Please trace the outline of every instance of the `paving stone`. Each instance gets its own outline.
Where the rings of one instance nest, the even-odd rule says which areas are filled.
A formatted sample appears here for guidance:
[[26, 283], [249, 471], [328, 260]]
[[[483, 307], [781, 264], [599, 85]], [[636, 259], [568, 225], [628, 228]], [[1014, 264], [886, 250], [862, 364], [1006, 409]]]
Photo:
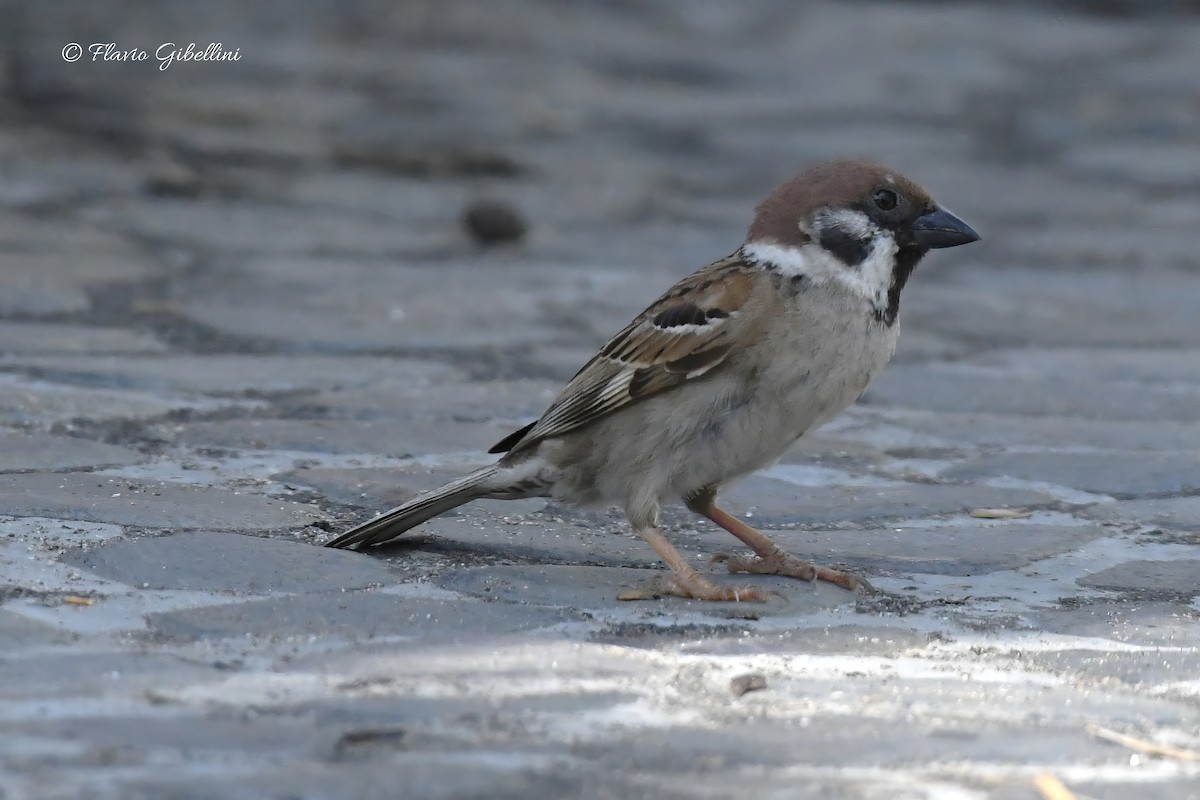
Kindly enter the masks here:
[[61, 385], [0, 373], [0, 425], [49, 427], [55, 423], [69, 423], [76, 420], [100, 421], [151, 418], [182, 410], [214, 410], [230, 406], [227, 402], [180, 397], [148, 392], [122, 391]]
[[185, 200], [149, 198], [126, 203], [119, 211], [123, 223], [145, 236], [168, 237], [180, 243], [210, 246], [217, 243], [225, 250], [243, 253], [299, 256], [317, 253], [345, 254], [351, 256], [378, 256], [415, 249], [427, 241], [421, 231], [398, 226], [391, 220], [365, 215], [348, 214], [336, 209], [326, 209], [324, 213], [301, 218], [290, 209], [249, 199], [222, 199]]
[[820, 736], [798, 734], [793, 728], [760, 720], [751, 725], [732, 724], [710, 732], [684, 728], [669, 731], [669, 735], [646, 740], [639, 748], [631, 742], [589, 743], [579, 748], [579, 755], [599, 760], [613, 768], [624, 761], [623, 770], [636, 773], [689, 772], [698, 759], [713, 766], [717, 773], [741, 764], [763, 768], [788, 766], [792, 770], [817, 767], [836, 761], [850, 771], [857, 767], [899, 769], [912, 762], [930, 758], [930, 749], [938, 749], [939, 758], [959, 762], [986, 761], [1019, 762], [1052, 754], [1058, 763], [1082, 758], [1117, 761], [1118, 756], [1080, 730], [1067, 730], [1048, 726], [1029, 731], [1027, 736], [1014, 736], [1011, 728], [986, 723], [969, 725], [950, 720], [930, 725], [900, 726], [883, 721], [832, 715], [811, 721], [826, 728]]
[[866, 407], [860, 407], [838, 425], [838, 436], [875, 442], [890, 448], [969, 446], [1084, 448], [1102, 447], [1117, 450], [1193, 450], [1200, 441], [1200, 423], [1183, 423], [1172, 421], [1089, 419], [1058, 416], [1024, 416]]
[[1046, 494], [1022, 489], [1002, 489], [975, 485], [898, 484], [887, 486], [849, 486], [801, 487], [770, 478], [755, 476], [737, 484], [722, 493], [722, 507], [730, 512], [745, 516], [751, 524], [772, 527], [793, 524], [863, 523], [878, 519], [918, 519], [949, 514], [963, 514], [973, 509], [998, 507], [1039, 508], [1052, 504], [1053, 500]]
[[455, 570], [439, 576], [435, 581], [439, 586], [482, 598], [510, 603], [592, 610], [616, 606], [648, 614], [687, 611], [721, 617], [732, 613], [735, 620], [743, 612], [764, 616], [789, 616], [810, 614], [823, 609], [854, 607], [855, 594], [827, 583], [811, 584], [777, 576], [737, 575], [714, 571], [705, 575], [717, 583], [733, 586], [751, 586], [778, 593], [767, 602], [750, 605], [696, 601], [673, 597], [619, 604], [617, 597], [622, 591], [642, 589], [668, 576], [667, 571], [608, 567], [541, 565], [537, 566], [493, 566]]
[[11, 701], [27, 701], [22, 708], [9, 707], [6, 720], [74, 716], [78, 714], [79, 698], [139, 694], [149, 687], [167, 688], [198, 683], [222, 677], [220, 669], [179, 658], [173, 654], [88, 648], [65, 652], [15, 654], [0, 661], [0, 695]]
[[350, 468], [303, 467], [271, 477], [275, 480], [319, 491], [324, 496], [341, 503], [366, 508], [381, 508], [395, 506], [421, 492], [437, 488], [469, 471], [469, 465], [460, 470], [446, 469], [427, 469], [417, 464], [403, 468]]
[[[1026, 522], [981, 524], [981, 520], [965, 519], [962, 523], [934, 527], [918, 525], [860, 530], [815, 531], [797, 530], [767, 531], [786, 551], [818, 563], [838, 563], [868, 574], [931, 574], [967, 576], [1021, 568], [1044, 558], [1073, 550], [1105, 535], [1103, 527], [1086, 525], [1049, 525]], [[600, 528], [549, 513], [526, 515], [498, 524], [495, 517], [472, 514], [439, 518], [423, 524], [406, 538], [378, 552], [398, 561], [414, 551], [439, 553], [453, 558], [486, 559], [491, 563], [582, 565], [661, 568], [661, 561], [629, 528], [620, 515], [614, 515], [613, 526]], [[724, 531], [698, 518], [667, 531], [671, 542], [701, 570], [716, 553], [744, 551], [744, 547]]]
[[144, 457], [136, 451], [121, 447], [83, 439], [45, 434], [25, 434], [0, 432], [0, 472], [37, 471], [104, 467], [131, 464], [142, 461]]
[[21, 355], [101, 353], [160, 353], [166, 349], [162, 342], [149, 333], [129, 329], [30, 321], [16, 322], [0, 321], [0, 353], [10, 356]]
[[73, 383], [117, 389], [134, 389], [171, 392], [196, 392], [208, 394], [237, 394], [249, 392], [276, 392], [370, 385], [386, 375], [415, 388], [427, 385], [430, 381], [457, 374], [451, 366], [413, 360], [344, 356], [257, 355], [173, 355], [160, 357], [115, 357], [111, 356], [22, 358], [10, 360], [11, 365], [59, 383]]
[[923, 651], [939, 638], [929, 633], [866, 623], [862, 624], [828, 625], [778, 632], [758, 633], [688, 642], [681, 647], [682, 652], [714, 655], [799, 654], [827, 654], [833, 656], [860, 655], [870, 657], [886, 657], [910, 655]]
[[1187, 348], [1068, 348], [1046, 349], [1025, 348], [1018, 350], [985, 353], [971, 359], [971, 364], [982, 370], [1002, 370], [1021, 377], [1036, 376], [1047, 378], [1129, 383], [1140, 387], [1157, 386], [1182, 389], [1200, 385], [1200, 351]]
[[292, 419], [233, 419], [220, 421], [187, 423], [159, 428], [163, 435], [180, 444], [204, 447], [223, 447], [239, 450], [276, 450], [344, 454], [372, 454], [395, 457], [406, 457], [435, 452], [483, 452], [513, 431], [512, 423], [503, 422], [461, 422], [445, 420], [435, 426], [422, 419], [390, 420]]
[[1118, 452], [1092, 453], [1010, 453], [990, 455], [941, 471], [939, 477], [955, 480], [981, 480], [991, 478], [1015, 478], [1021, 480], [1042, 482], [1117, 496], [1162, 495], [1200, 490], [1200, 450], [1182, 453]]
[[956, 365], [899, 365], [885, 371], [869, 389], [863, 401], [868, 405], [892, 405], [921, 410], [1050, 416], [1084, 419], [1200, 422], [1200, 391], [1181, 391], [1171, 387], [1159, 387], [1151, 383], [1117, 384], [1066, 377], [1028, 377], [999, 370], [988, 372], [961, 368]]
[[0, 611], [0, 637], [5, 643], [6, 648], [10, 653], [22, 649], [53, 644], [62, 644], [72, 640], [72, 636], [51, 626], [5, 611]]
[[1182, 600], [1144, 599], [1135, 595], [1116, 600], [1101, 599], [1081, 604], [1072, 599], [1053, 609], [1033, 609], [1027, 617], [1038, 630], [1048, 633], [1110, 640], [1124, 644], [1153, 647], [1177, 647], [1180, 642], [1188, 642], [1195, 625], [1196, 611]]
[[228, 533], [194, 532], [158, 538], [119, 541], [85, 552], [68, 553], [61, 560], [101, 576], [146, 589], [208, 590], [221, 592], [256, 593], [347, 590], [394, 582], [394, 578], [384, 565], [351, 552]]
[[138, 751], [143, 757], [155, 753], [178, 760], [189, 751], [232, 754], [250, 754], [260, 757], [295, 756], [319, 751], [325, 737], [311, 725], [288, 718], [270, 720], [183, 715], [156, 719], [144, 715], [123, 717], [58, 719], [23, 726], [23, 732], [41, 737], [68, 741], [99, 749], [120, 748], [127, 751]]
[[[485, 796], [499, 800], [519, 800], [526, 797], [570, 797], [579, 780], [576, 776], [564, 776], [560, 768], [544, 767], [545, 759], [515, 755], [500, 764], [486, 754], [394, 753], [384, 745], [375, 762], [351, 757], [344, 763], [301, 762], [297, 764], [265, 766], [251, 775], [229, 775], [229, 771], [176, 777], [156, 768], [117, 778], [92, 795], [98, 800], [133, 798], [175, 797], [184, 800], [205, 800], [218, 797], [233, 800], [247, 800], [272, 795], [312, 798], [337, 798], [349, 791], [362, 800], [386, 800], [400, 796], [445, 800]], [[67, 782], [63, 794], [50, 800], [76, 796], [79, 788]], [[586, 786], [609, 785], [602, 774], [597, 774]], [[682, 795], [667, 795], [662, 800], [680, 800]], [[602, 793], [601, 797], [633, 796]], [[50, 779], [57, 783], [64, 783], [62, 776]], [[616, 781], [618, 791], [623, 780]]]
[[149, 628], [157, 634], [175, 639], [238, 637], [280, 638], [289, 637], [336, 637], [359, 641], [385, 636], [419, 637], [423, 641], [450, 640], [475, 640], [487, 636], [546, 627], [577, 618], [572, 612], [506, 604], [449, 600], [426, 600], [376, 592], [335, 591], [148, 615]]
[[966, 576], [1020, 568], [1057, 554], [1069, 552], [1105, 535], [1105, 531], [1097, 526], [1061, 526], [1029, 523], [976, 525], [972, 522], [934, 527], [907, 526], [861, 531], [833, 531], [829, 532], [787, 531], [773, 532], [771, 537], [791, 552], [824, 563], [844, 563], [868, 573], [932, 574]]
[[322, 495], [338, 502], [359, 507], [381, 509], [394, 506], [421, 492], [436, 488], [470, 470], [468, 466], [458, 472], [452, 469], [427, 469], [419, 465], [405, 468], [350, 468], [303, 467], [273, 476], [274, 480], [319, 491]]
[[127, 280], [143, 278], [151, 274], [152, 267], [138, 254], [127, 247], [124, 253], [110, 255], [102, 252], [62, 254], [24, 253], [9, 251], [6, 257], [6, 290], [0, 300], [0, 314], [8, 316], [16, 313], [36, 316], [83, 311], [89, 307], [88, 289], [104, 281]]
[[1143, 560], [1124, 563], [1099, 572], [1090, 574], [1078, 580], [1081, 585], [1106, 589], [1177, 595], [1200, 594], [1200, 585], [1196, 578], [1200, 571], [1200, 560], [1149, 561]]
[[1190, 322], [1186, 299], [1200, 288], [1200, 274], [1089, 269], [1085, 285], [1076, 275], [1031, 267], [1009, 267], [1002, 270], [956, 269], [937, 285], [928, 285], [907, 300], [904, 325], [962, 337], [985, 347], [1037, 345], [1095, 347], [1113, 345], [1122, 347], [1163, 346], [1194, 347], [1200, 343], [1200, 332]]
[[514, 430], [535, 419], [549, 406], [565, 382], [528, 380], [472, 382], [445, 380], [421, 383], [407, 378], [392, 380], [363, 388], [322, 391], [306, 399], [306, 403], [336, 418], [370, 419], [391, 418], [448, 418], [464, 421], [510, 420]]
[[49, 517], [177, 530], [271, 530], [303, 527], [322, 517], [315, 507], [290, 501], [220, 489], [110, 477], [102, 475], [29, 473], [0, 477], [0, 505], [8, 515]]
[[1109, 506], [1095, 506], [1088, 509], [1086, 514], [1093, 518], [1113, 521], [1118, 520], [1138, 523], [1144, 525], [1160, 525], [1171, 530], [1200, 531], [1200, 497], [1186, 497], [1162, 498], [1129, 501]]
[[119, 526], [97, 523], [71, 521], [34, 517], [24, 517], [10, 520], [0, 520], [0, 536], [9, 537], [21, 541], [41, 545], [48, 548], [75, 547], [82, 545], [90, 545], [123, 535], [123, 529]]
[[[487, 272], [477, 263], [440, 265], [437, 269], [402, 267], [392, 262], [336, 262], [326, 259], [305, 261], [292, 258], [277, 262], [253, 262], [246, 279], [209, 296], [199, 293], [184, 304], [185, 313], [193, 320], [233, 335], [272, 338], [287, 330], [290, 341], [326, 350], [383, 349], [423, 352], [453, 348], [486, 349], [503, 340], [509, 347], [580, 337], [576, 308], [586, 304], [603, 319], [604, 308], [621, 309], [620, 320], [630, 317], [655, 296], [644, 289], [644, 277], [628, 270], [607, 275], [522, 262], [487, 265]], [[456, 300], [467, 286], [488, 296], [489, 312], [482, 316]], [[606, 328], [593, 337], [597, 346], [613, 331]], [[665, 275], [660, 287], [669, 287], [672, 280]]]
[[1132, 688], [1150, 684], [1159, 686], [1181, 681], [1187, 681], [1200, 672], [1200, 654], [1194, 650], [1173, 651], [1166, 648], [1154, 648], [1144, 651], [1125, 651], [1085, 649], [1044, 651], [1031, 650], [1019, 652], [1019, 660], [1027, 668], [1031, 666], [1043, 670], [1072, 675], [1074, 680], [1094, 682], [1101, 685], [1111, 682], [1120, 682]]

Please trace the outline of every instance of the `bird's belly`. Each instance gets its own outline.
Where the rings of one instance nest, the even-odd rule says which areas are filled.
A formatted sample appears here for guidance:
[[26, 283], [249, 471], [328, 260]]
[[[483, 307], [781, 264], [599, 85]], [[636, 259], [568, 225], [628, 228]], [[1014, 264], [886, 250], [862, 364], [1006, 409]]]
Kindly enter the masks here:
[[794, 358], [779, 358], [778, 346], [758, 360], [749, 357], [738, 369], [726, 369], [631, 406], [553, 444], [547, 443], [547, 455], [561, 471], [555, 494], [577, 502], [619, 502], [636, 515], [706, 487], [734, 480], [777, 461], [800, 436], [829, 420], [855, 400], [892, 355], [895, 337], [864, 328], [849, 336], [828, 336], [818, 348], [808, 341], [806, 350], [796, 349]]
[[[692, 441], [681, 444], [679, 451], [687, 455], [678, 469], [686, 492], [700, 487], [686, 484], [722, 483], [773, 464], [804, 434], [825, 424], [860, 397], [870, 383], [891, 357], [896, 339], [889, 330], [867, 330], [870, 335], [846, 336], [833, 341], [828, 347], [809, 350], [796, 360], [775, 359], [764, 365], [752, 381], [743, 381], [740, 394], [735, 393], [727, 408], [698, 429]], [[686, 466], [697, 463], [708, 465], [703, 469]]]

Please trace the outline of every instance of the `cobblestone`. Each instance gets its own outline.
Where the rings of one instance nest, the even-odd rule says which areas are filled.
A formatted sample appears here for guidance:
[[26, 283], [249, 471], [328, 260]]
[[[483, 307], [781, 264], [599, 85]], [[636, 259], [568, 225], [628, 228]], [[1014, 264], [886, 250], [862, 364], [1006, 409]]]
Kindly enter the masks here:
[[[122, 13], [80, 0], [49, 4], [7, 3], [0, 103], [0, 671], [0, 795], [7, 798], [577, 798], [810, 797], [1035, 800], [1034, 775], [1049, 771], [1080, 797], [1200, 799], [1197, 763], [1136, 753], [1090, 734], [1092, 725], [1200, 751], [1200, 329], [1198, 325], [1200, 176], [1195, 3], [1076, 3], [1053, 9], [1030, 3], [553, 3], [548, 0], [263, 5], [217, 0], [185, 18], [168, 4]], [[733, 250], [762, 194], [806, 161], [868, 154], [919, 178], [984, 235], [978, 246], [929, 258], [904, 293], [902, 342], [895, 362], [857, 405], [768, 470], [726, 490], [726, 506], [798, 554], [861, 571], [881, 592], [869, 597], [778, 578], [726, 574], [707, 560], [738, 542], [679, 508], [665, 512], [665, 530], [695, 567], [732, 586], [750, 583], [775, 592], [763, 605], [616, 599], [667, 574], [617, 513], [538, 500], [472, 503], [369, 555], [315, 548], [336, 530], [485, 462], [488, 446], [533, 418], [604, 339], [682, 274]], [[241, 48], [237, 63], [63, 62], [63, 44], [96, 40], [146, 48], [186, 39]], [[482, 249], [461, 225], [465, 210], [486, 199], [516, 210], [529, 226], [520, 242]], [[761, 674], [767, 687], [734, 698], [730, 679]]]

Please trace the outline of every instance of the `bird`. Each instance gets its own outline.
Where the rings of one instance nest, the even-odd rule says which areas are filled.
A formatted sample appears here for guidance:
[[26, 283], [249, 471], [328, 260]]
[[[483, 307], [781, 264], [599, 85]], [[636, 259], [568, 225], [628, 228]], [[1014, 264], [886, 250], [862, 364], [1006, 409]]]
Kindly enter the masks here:
[[898, 172], [867, 160], [842, 159], [809, 166], [778, 187], [758, 207], [743, 244], [733, 253], [680, 280], [614, 336], [571, 379], [537, 420], [512, 433], [488, 450], [500, 459], [352, 528], [326, 544], [337, 549], [385, 544], [425, 521], [475, 499], [548, 497], [578, 505], [619, 504], [636, 534], [652, 548], [671, 571], [649, 596], [672, 595], [704, 601], [765, 601], [769, 593], [756, 586], [730, 586], [707, 577], [691, 566], [659, 528], [662, 505], [679, 502], [747, 544], [753, 555], [717, 555], [730, 572], [783, 575], [807, 581], [826, 581], [850, 590], [872, 590], [869, 582], [853, 573], [804, 561], [715, 503], [720, 488], [774, 463], [802, 436], [820, 427], [857, 400], [893, 355], [898, 341], [900, 296], [915, 268], [930, 250], [960, 246], [981, 238], [968, 224], [935, 202], [926, 189]]

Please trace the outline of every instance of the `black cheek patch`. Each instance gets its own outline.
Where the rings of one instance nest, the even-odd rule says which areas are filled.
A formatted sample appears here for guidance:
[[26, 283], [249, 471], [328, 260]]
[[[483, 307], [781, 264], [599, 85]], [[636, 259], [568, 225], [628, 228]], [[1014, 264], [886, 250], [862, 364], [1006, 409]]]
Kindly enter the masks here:
[[866, 259], [869, 249], [870, 241], [850, 235], [840, 227], [835, 226], [821, 231], [818, 241], [819, 245], [831, 253], [848, 266], [857, 267]]

